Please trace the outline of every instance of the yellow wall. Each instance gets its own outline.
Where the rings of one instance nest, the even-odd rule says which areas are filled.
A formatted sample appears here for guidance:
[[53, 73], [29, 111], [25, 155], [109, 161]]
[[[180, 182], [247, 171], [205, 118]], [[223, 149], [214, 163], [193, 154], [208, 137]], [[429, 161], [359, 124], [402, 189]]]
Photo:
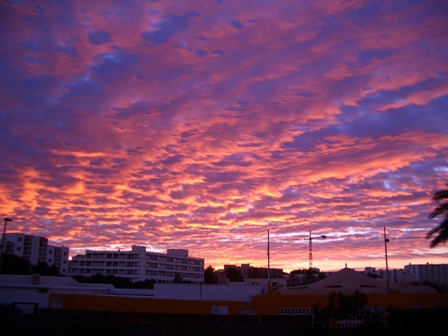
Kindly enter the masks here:
[[[145, 298], [99, 295], [83, 295], [50, 293], [50, 300], [62, 300], [62, 309], [78, 310], [129, 312], [172, 314], [211, 314], [213, 305], [228, 307], [228, 315], [240, 315], [242, 311], [246, 312], [251, 311], [256, 315], [280, 315], [280, 308], [307, 308], [317, 305], [323, 307], [327, 305], [328, 295], [284, 295], [275, 292], [271, 294], [262, 294], [254, 296], [250, 302], [245, 302], [230, 300], [180, 300]], [[367, 294], [368, 304], [375, 307], [398, 307], [402, 308], [413, 307], [433, 307], [448, 306], [448, 293], [440, 294], [406, 294], [393, 293], [389, 294]]]

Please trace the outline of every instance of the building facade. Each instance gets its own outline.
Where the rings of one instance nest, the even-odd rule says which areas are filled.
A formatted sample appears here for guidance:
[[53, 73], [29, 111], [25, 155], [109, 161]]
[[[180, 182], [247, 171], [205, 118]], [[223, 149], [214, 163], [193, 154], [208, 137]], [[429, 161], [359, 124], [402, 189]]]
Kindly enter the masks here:
[[168, 249], [167, 253], [147, 252], [145, 246], [137, 246], [133, 245], [131, 251], [104, 251], [86, 250], [86, 255], [78, 255], [72, 258], [70, 275], [75, 276], [80, 275], [85, 276], [89, 276], [97, 274], [110, 275], [129, 278], [132, 281], [137, 281], [154, 280], [157, 282], [172, 282], [180, 277], [183, 282], [204, 283], [204, 258], [188, 257], [188, 250], [182, 249]]
[[[215, 272], [215, 276], [216, 284], [228, 284], [232, 283], [236, 284], [257, 285], [265, 285], [266, 287], [271, 286], [272, 288], [276, 288], [285, 287], [287, 284], [287, 279], [284, 275], [283, 269], [272, 268], [254, 267], [249, 264], [241, 264], [240, 266], [233, 264], [224, 265], [224, 269], [218, 270]], [[233, 282], [228, 279], [226, 271], [233, 269], [239, 271], [240, 279], [237, 281], [233, 280]]]
[[240, 272], [242, 279], [260, 279], [267, 278], [265, 279], [272, 278], [270, 279], [279, 278], [283, 278], [284, 274], [283, 269], [258, 267], [250, 266], [250, 264], [241, 264], [241, 266], [233, 265], [233, 264], [224, 265], [224, 271], [231, 269], [235, 269]]
[[[389, 281], [396, 283], [401, 283], [404, 278], [405, 278], [406, 274], [406, 270], [400, 269], [389, 269], [388, 271], [389, 277]], [[362, 273], [365, 275], [376, 276], [380, 278], [386, 279], [387, 275], [387, 274], [386, 270], [380, 269], [378, 270], [374, 267], [365, 267], [365, 269]]]
[[36, 265], [39, 263], [45, 263], [50, 266], [55, 266], [59, 271], [61, 275], [67, 275], [69, 263], [68, 261], [69, 253], [69, 247], [48, 245], [48, 239], [43, 237], [18, 233], [10, 233], [5, 235], [5, 254], [12, 254], [22, 258], [30, 262], [31, 265]]
[[422, 283], [426, 281], [432, 283], [444, 284], [448, 284], [448, 264], [432, 264], [426, 263], [428, 264], [418, 264], [414, 265], [410, 264], [405, 266], [404, 267], [405, 272], [411, 273]]
[[[429, 282], [435, 284], [448, 284], [448, 264], [432, 264], [426, 263], [428, 264], [405, 265], [403, 269], [397, 269], [389, 270], [389, 281], [396, 283], [400, 283], [404, 282], [408, 280], [410, 275], [414, 276], [414, 280], [420, 283]], [[386, 279], [386, 270], [378, 270], [373, 267], [366, 267], [363, 274], [368, 275], [375, 275], [381, 278]]]

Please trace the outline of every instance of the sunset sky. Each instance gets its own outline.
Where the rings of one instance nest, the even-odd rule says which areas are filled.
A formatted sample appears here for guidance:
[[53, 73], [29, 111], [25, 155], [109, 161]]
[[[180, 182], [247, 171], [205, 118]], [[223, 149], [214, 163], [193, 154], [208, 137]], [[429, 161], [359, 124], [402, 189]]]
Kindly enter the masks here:
[[436, 205], [430, 198], [436, 190], [448, 187], [448, 2], [444, 0], [386, 0], [382, 1], [332, 0], [250, 0], [49, 1], [0, 0], [0, 214], [14, 220], [8, 223], [7, 233], [18, 232], [46, 237], [52, 245], [69, 246], [71, 256], [84, 253], [86, 249], [130, 250], [132, 245], [145, 245], [150, 252], [182, 247], [219, 270], [225, 264], [247, 263], [267, 268], [267, 237], [270, 232], [270, 266], [288, 271], [309, 267], [309, 229], [313, 238], [313, 266], [325, 270], [372, 267], [385, 269], [384, 231], [386, 227], [389, 268], [403, 268], [404, 264], [448, 263], [448, 244], [430, 250], [425, 234], [442, 220], [427, 218]]

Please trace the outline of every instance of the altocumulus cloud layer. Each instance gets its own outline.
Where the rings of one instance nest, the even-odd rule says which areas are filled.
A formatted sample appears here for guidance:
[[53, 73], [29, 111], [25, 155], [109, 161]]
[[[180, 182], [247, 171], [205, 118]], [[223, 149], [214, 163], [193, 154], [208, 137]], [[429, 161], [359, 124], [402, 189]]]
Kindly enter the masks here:
[[129, 249], [133, 243], [161, 252], [169, 248], [185, 248], [218, 269], [225, 263], [246, 263], [267, 267], [267, 230], [270, 234], [271, 266], [289, 270], [308, 267], [307, 235], [327, 235], [327, 239], [313, 241], [314, 266], [327, 270], [345, 267], [385, 266], [383, 228], [387, 230], [389, 265], [398, 268], [410, 263], [446, 263], [447, 246], [431, 249], [424, 235], [440, 221], [427, 219], [434, 206], [430, 199], [435, 190], [446, 187], [448, 166], [448, 6], [444, 0], [339, 1], [291, 0], [267, 1], [225, 0], [217, 1], [40, 1], [4, 0], [0, 2], [0, 206], [2, 214], [15, 220], [8, 224], [8, 232], [20, 232], [48, 237], [51, 244], [70, 246], [72, 256], [87, 249]]

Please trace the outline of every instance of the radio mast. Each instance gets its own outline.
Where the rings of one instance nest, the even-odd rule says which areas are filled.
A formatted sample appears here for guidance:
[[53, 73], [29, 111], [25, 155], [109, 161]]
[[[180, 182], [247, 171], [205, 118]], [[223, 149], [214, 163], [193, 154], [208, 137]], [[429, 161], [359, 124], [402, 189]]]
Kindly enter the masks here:
[[324, 235], [322, 235], [318, 237], [312, 237], [311, 234], [311, 230], [309, 230], [309, 238], [305, 238], [303, 239], [310, 241], [308, 242], [309, 246], [309, 269], [311, 269], [313, 268], [313, 264], [312, 247], [312, 240], [318, 238], [326, 239], [326, 236]]

